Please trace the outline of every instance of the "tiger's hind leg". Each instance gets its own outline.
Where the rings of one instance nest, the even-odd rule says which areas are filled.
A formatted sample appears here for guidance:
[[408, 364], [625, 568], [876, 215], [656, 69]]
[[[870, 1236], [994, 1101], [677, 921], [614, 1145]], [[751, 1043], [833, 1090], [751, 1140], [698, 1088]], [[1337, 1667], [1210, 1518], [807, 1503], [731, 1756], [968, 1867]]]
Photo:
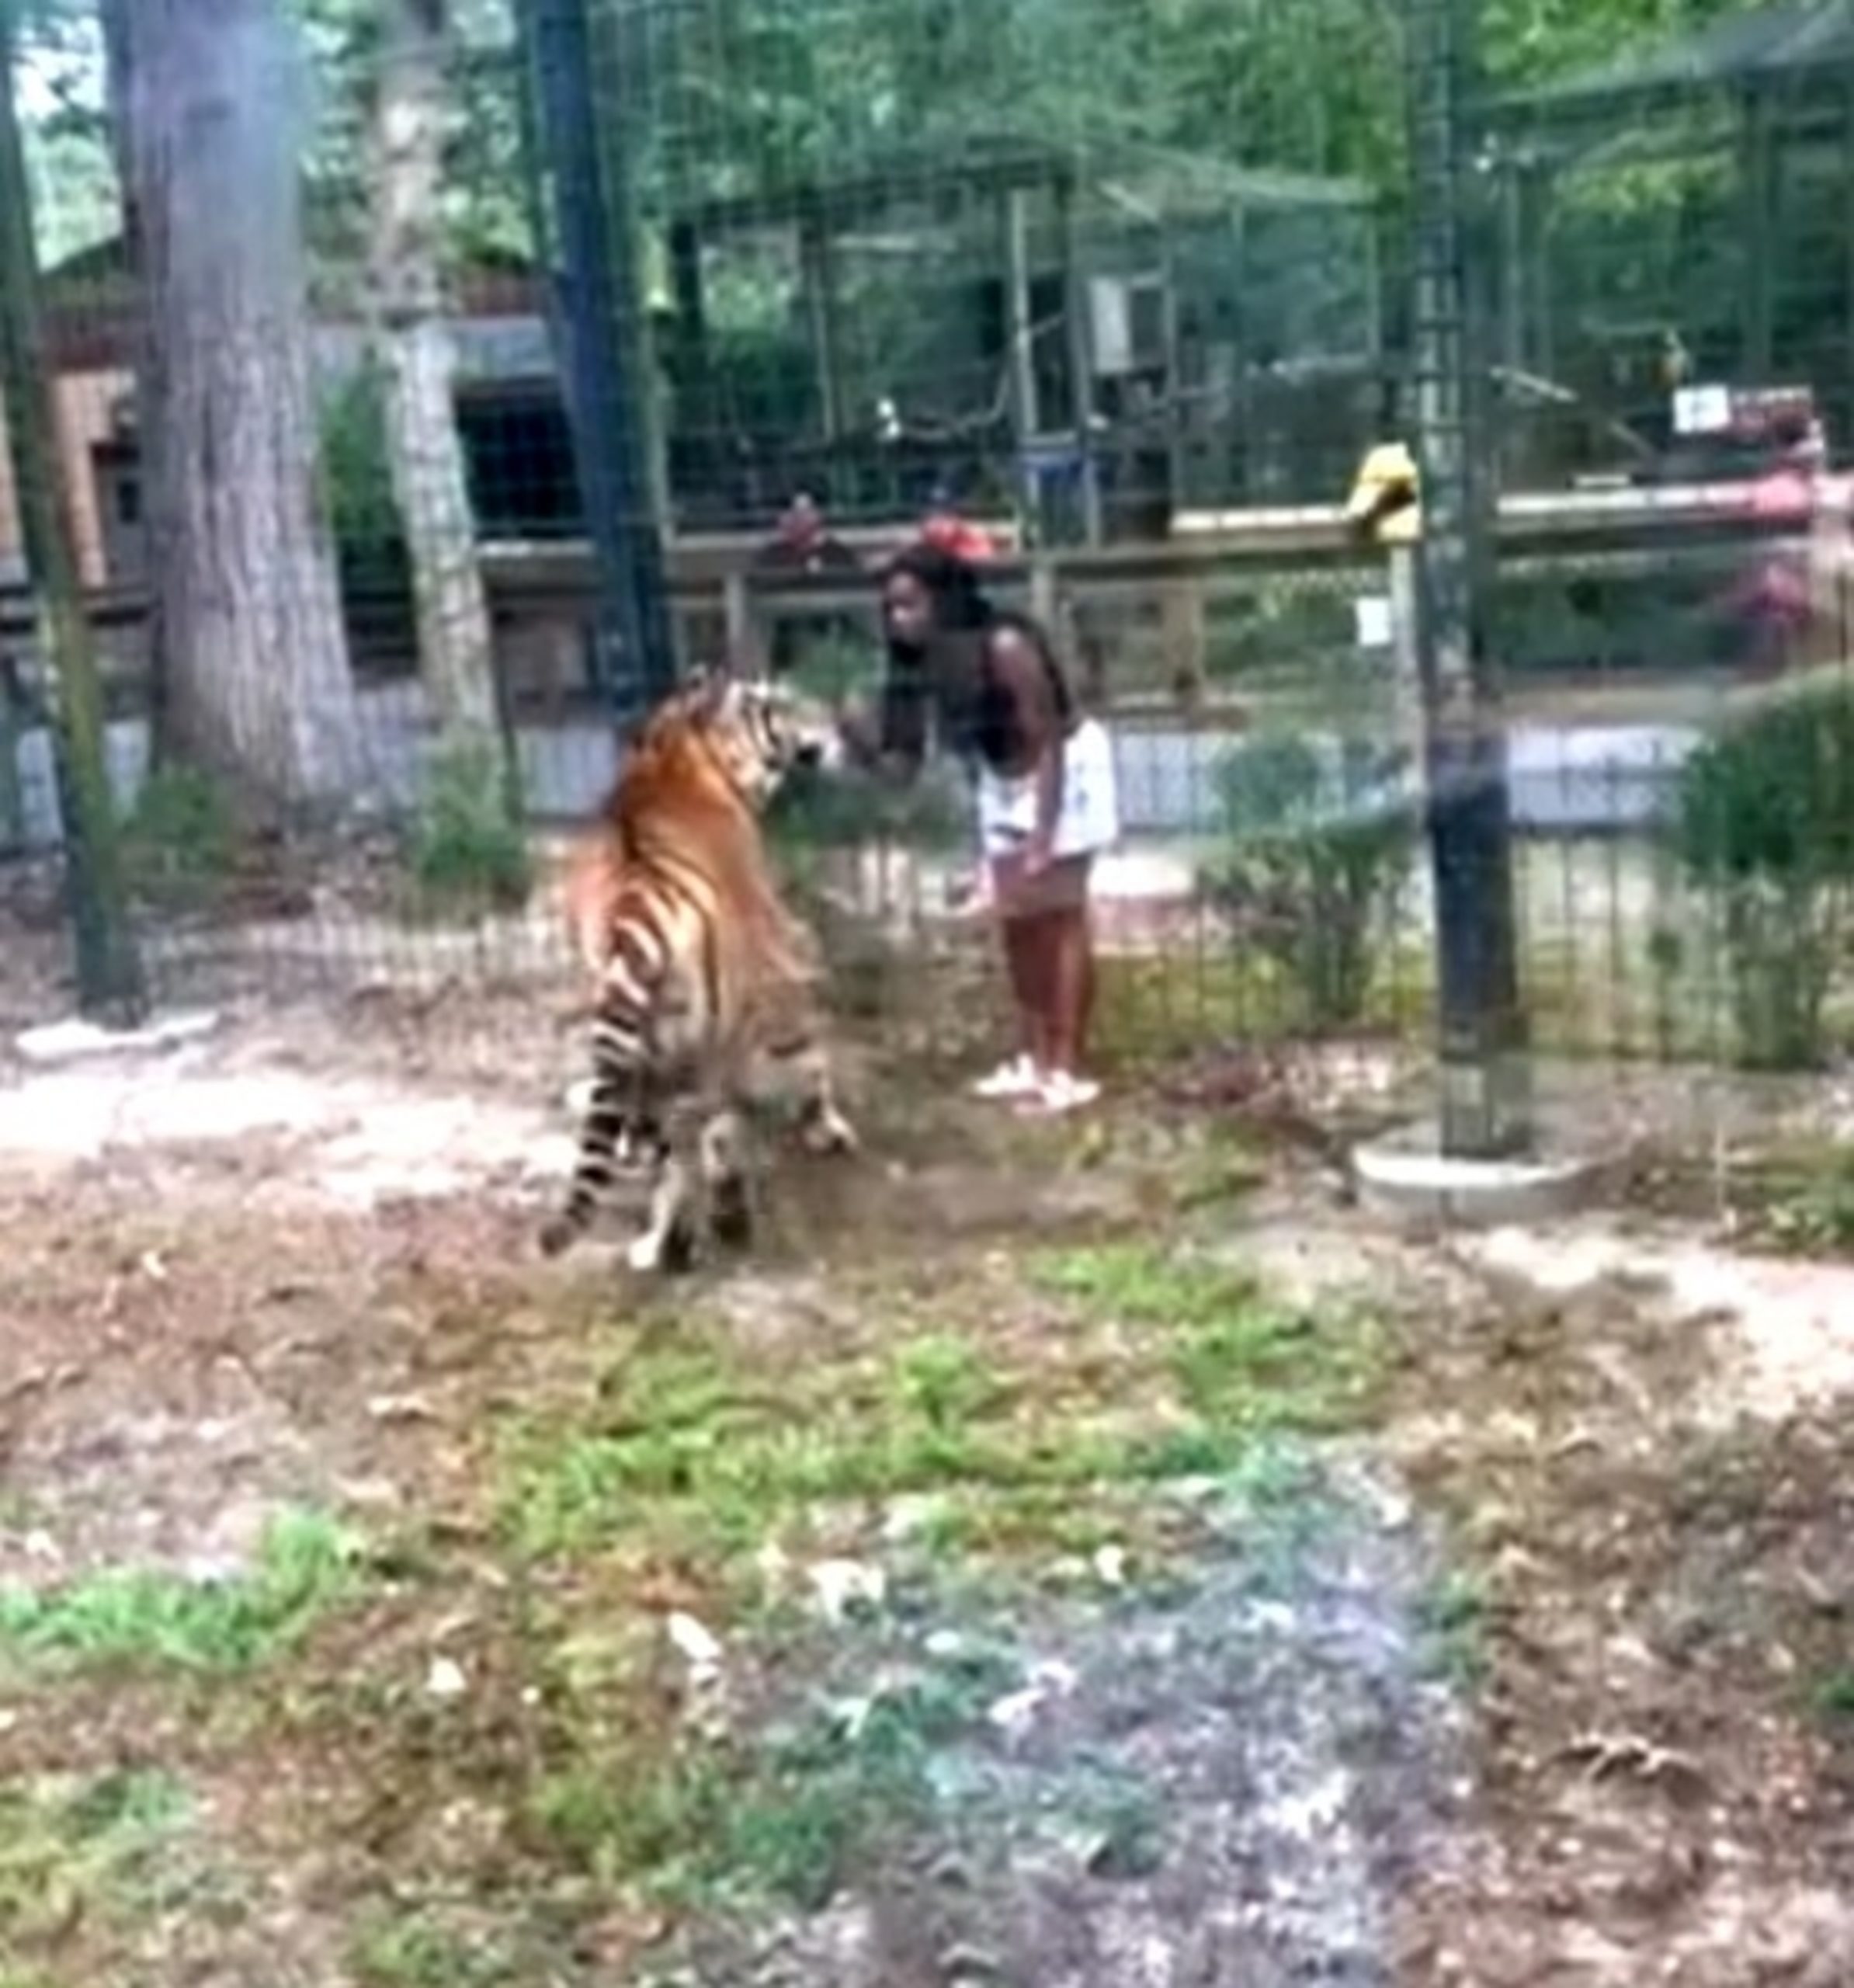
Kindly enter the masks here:
[[752, 1242], [755, 1225], [746, 1124], [739, 1111], [730, 1107], [714, 1114], [702, 1127], [700, 1142], [700, 1160], [710, 1232], [725, 1246], [742, 1249]]
[[613, 997], [596, 1020], [592, 1038], [592, 1077], [582, 1125], [575, 1167], [564, 1206], [543, 1229], [540, 1242], [543, 1256], [558, 1256], [585, 1236], [617, 1174], [654, 1171], [663, 1138], [660, 1128], [660, 1098], [651, 1067], [645, 1030], [639, 1013], [644, 998], [631, 988], [611, 989]]
[[797, 1128], [800, 1145], [807, 1152], [819, 1157], [851, 1153], [860, 1149], [860, 1137], [837, 1102], [832, 1061], [828, 1047], [820, 1034], [807, 1029], [771, 1045], [766, 1053], [798, 1088]]
[[682, 1272], [691, 1267], [696, 1255], [695, 1183], [692, 1168], [672, 1144], [661, 1136], [645, 1229], [628, 1244], [625, 1256], [630, 1270], [642, 1274]]
[[821, 1045], [812, 1052], [812, 1062], [805, 1072], [806, 1083], [799, 1114], [800, 1138], [806, 1152], [820, 1156], [852, 1154], [860, 1149], [860, 1137], [836, 1101], [833, 1076], [828, 1054]]
[[587, 1232], [616, 1170], [618, 1145], [628, 1125], [630, 1086], [623, 1072], [606, 1069], [597, 1075], [582, 1123], [575, 1170], [564, 1204], [540, 1231], [540, 1245], [543, 1255], [550, 1257], [563, 1253]]
[[[660, 1131], [659, 1123], [648, 1086], [640, 1079], [634, 1083], [633, 1096], [622, 1113], [613, 1142], [613, 1165], [614, 1173], [635, 1174], [646, 1171], [653, 1164]], [[566, 1099], [568, 1110], [577, 1118], [583, 1120], [590, 1112], [599, 1090], [597, 1079], [585, 1079], [570, 1086]]]

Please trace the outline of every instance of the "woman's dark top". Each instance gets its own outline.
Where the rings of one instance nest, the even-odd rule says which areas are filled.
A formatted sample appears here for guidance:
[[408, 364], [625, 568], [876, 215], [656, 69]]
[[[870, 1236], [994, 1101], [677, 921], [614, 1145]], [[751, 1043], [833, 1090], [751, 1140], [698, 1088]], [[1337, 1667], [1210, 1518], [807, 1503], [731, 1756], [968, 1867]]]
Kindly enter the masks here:
[[981, 761], [995, 770], [1006, 770], [1022, 758], [1024, 744], [1016, 700], [993, 662], [992, 637], [1007, 629], [1021, 637], [1040, 660], [1047, 674], [1060, 728], [1066, 734], [1075, 714], [1075, 700], [1065, 673], [1040, 627], [1026, 617], [998, 610], [985, 627], [961, 637], [940, 637], [931, 656], [892, 657], [884, 687], [881, 713], [881, 749], [916, 766], [924, 759], [932, 742], [966, 762]]

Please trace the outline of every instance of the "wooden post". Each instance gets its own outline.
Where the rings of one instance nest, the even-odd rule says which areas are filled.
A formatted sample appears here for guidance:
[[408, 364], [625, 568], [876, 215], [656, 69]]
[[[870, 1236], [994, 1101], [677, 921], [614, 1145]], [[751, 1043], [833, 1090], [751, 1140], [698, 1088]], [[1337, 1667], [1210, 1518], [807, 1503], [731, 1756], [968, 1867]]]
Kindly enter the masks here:
[[747, 572], [732, 568], [724, 576], [723, 589], [726, 648], [729, 664], [735, 669], [750, 673], [759, 670], [766, 650], [760, 638], [759, 619]]
[[1165, 514], [1168, 519], [1182, 502], [1185, 475], [1183, 386], [1175, 255], [1168, 236], [1162, 263], [1162, 297], [1165, 363], [1165, 390], [1167, 478]]
[[1829, 431], [1845, 436], [1854, 427], [1854, 75], [1849, 77], [1843, 95], [1842, 159], [1842, 191], [1841, 234], [1844, 258], [1843, 335], [1842, 393], [1838, 417]]
[[1028, 584], [1030, 614], [1041, 626], [1054, 632], [1056, 627], [1059, 599], [1054, 565], [1047, 555], [1033, 554], [1029, 561]]
[[1008, 335], [1007, 385], [1025, 542], [1029, 545], [1040, 540], [1040, 488], [1030, 461], [1030, 444], [1038, 431], [1040, 419], [1034, 371], [1030, 290], [1029, 189], [1013, 186], [1005, 191], [1003, 211]]
[[1418, 631], [1416, 553], [1414, 544], [1392, 546], [1388, 553], [1387, 575], [1391, 621], [1391, 650], [1394, 730], [1401, 749], [1408, 755], [1409, 774], [1420, 793], [1425, 777], [1426, 730]]
[[1057, 186], [1058, 231], [1064, 266], [1065, 321], [1072, 394], [1073, 433], [1080, 483], [1085, 542], [1092, 547], [1100, 544], [1102, 536], [1101, 502], [1092, 429], [1094, 384], [1093, 348], [1086, 274], [1082, 266], [1075, 216], [1075, 191], [1072, 182], [1065, 178]]
[[819, 393], [821, 422], [825, 443], [834, 444], [841, 437], [845, 426], [837, 351], [835, 259], [828, 228], [821, 214], [808, 210], [800, 224], [800, 265], [814, 363]]
[[1775, 241], [1776, 172], [1774, 123], [1765, 91], [1754, 83], [1745, 92], [1741, 110], [1741, 193], [1745, 204], [1744, 225], [1740, 235], [1748, 257], [1741, 294], [1745, 370], [1753, 382], [1768, 384], [1773, 362], [1772, 267]]
[[1172, 577], [1161, 582], [1159, 600], [1162, 642], [1169, 685], [1182, 703], [1188, 704], [1201, 695], [1205, 686], [1206, 638], [1204, 592], [1202, 580], [1194, 575]]
[[694, 441], [705, 460], [713, 443], [707, 314], [701, 257], [701, 239], [695, 221], [686, 217], [672, 223], [668, 235], [668, 256], [674, 310], [671, 347], [672, 369], [678, 393], [677, 423], [684, 440]]
[[1237, 299], [1236, 375], [1234, 398], [1234, 425], [1241, 471], [1228, 499], [1241, 505], [1252, 502], [1255, 498], [1253, 449], [1252, 340], [1251, 326], [1243, 301], [1247, 294], [1248, 234], [1245, 210], [1238, 203], [1231, 212], [1231, 293]]

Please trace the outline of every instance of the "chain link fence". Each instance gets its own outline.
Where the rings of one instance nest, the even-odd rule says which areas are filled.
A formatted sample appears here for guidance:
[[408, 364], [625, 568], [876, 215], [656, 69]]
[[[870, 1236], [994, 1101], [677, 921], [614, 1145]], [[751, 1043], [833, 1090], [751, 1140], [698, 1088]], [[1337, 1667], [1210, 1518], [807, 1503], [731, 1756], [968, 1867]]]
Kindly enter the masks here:
[[[238, 0], [238, 33], [200, 42], [186, 0], [70, 1], [26, 30], [13, 70], [36, 224], [40, 349], [56, 410], [62, 513], [99, 660], [130, 930], [158, 1002], [394, 991], [573, 990], [553, 885], [558, 849], [611, 777], [619, 722], [679, 663], [732, 652], [842, 692], [880, 676], [875, 577], [888, 553], [936, 522], [983, 535], [998, 596], [1046, 617], [1116, 737], [1127, 836], [1099, 877], [1106, 1042], [1127, 1055], [1339, 1038], [1429, 1050], [1440, 1000], [1416, 564], [1395, 478], [1349, 518], [1361, 463], [1387, 442], [1436, 462], [1425, 366], [1457, 368], [1489, 554], [1472, 579], [1481, 708], [1501, 725], [1519, 1017], [1534, 1052], [1592, 1065], [1818, 1069], [1843, 1048], [1850, 880], [1846, 458], [1854, 356], [1846, 36], [1816, 9], [1727, 11], [1690, 43], [1654, 44], [1665, 9], [1539, 40], [1453, 0], [1439, 41], [1361, 4], [1243, 13], [1070, 0], [539, 0], [401, 9]], [[62, 965], [70, 911], [43, 589], [26, 572], [12, 475], [0, 489], [0, 872], [16, 956]], [[957, 817], [866, 801], [794, 810], [778, 829], [820, 902], [912, 961], [972, 959], [939, 916], [968, 837]], [[1418, 280], [1442, 200], [1469, 312], [1456, 347], [1436, 343]], [[1422, 176], [1424, 61], [1458, 62], [1446, 173]], [[202, 109], [217, 113], [210, 145], [175, 148]]]

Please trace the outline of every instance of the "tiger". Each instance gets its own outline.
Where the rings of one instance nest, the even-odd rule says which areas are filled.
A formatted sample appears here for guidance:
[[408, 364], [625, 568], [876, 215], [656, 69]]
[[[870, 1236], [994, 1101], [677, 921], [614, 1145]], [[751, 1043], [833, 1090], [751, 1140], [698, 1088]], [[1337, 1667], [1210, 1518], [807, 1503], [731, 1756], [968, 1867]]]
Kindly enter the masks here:
[[[812, 935], [786, 908], [774, 880], [761, 820], [769, 801], [795, 767], [839, 766], [844, 752], [834, 714], [782, 681], [720, 672], [693, 676], [647, 715], [566, 882], [571, 940], [594, 982], [592, 1078], [583, 1110], [577, 1159], [565, 1201], [540, 1232], [543, 1254], [557, 1256], [585, 1235], [615, 1173], [627, 1159], [639, 1159], [650, 1181], [649, 1215], [626, 1254], [637, 1272], [686, 1267], [696, 1250], [697, 1185], [703, 1190], [711, 1233], [738, 1245], [752, 1235], [742, 1103], [754, 1065], [769, 1058], [795, 1070], [801, 1083], [800, 1133], [807, 1149], [821, 1154], [853, 1152], [859, 1135], [839, 1107], [811, 992], [818, 969]], [[685, 1149], [689, 1123], [698, 1125], [693, 1167]]]

